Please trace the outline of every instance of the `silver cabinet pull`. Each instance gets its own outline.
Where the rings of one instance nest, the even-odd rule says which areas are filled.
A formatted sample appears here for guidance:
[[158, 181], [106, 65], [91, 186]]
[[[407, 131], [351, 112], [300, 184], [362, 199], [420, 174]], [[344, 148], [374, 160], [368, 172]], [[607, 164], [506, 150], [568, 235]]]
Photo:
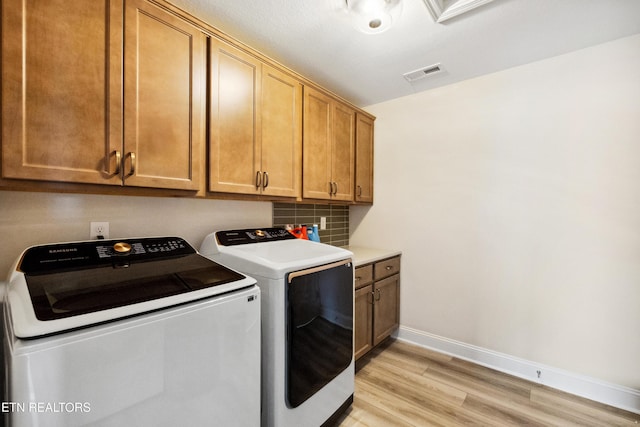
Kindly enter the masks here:
[[381, 292], [379, 288], [375, 289], [375, 299], [376, 301], [380, 301], [381, 296]]
[[136, 158], [135, 153], [131, 152], [130, 152], [126, 154], [125, 161], [127, 157], [128, 158], [130, 159], [130, 169], [128, 173], [125, 177], [126, 178], [134, 175], [135, 174], [136, 166]]
[[260, 171], [257, 171], [256, 174], [255, 183], [256, 189], [260, 188], [261, 186], [261, 181], [262, 175]]
[[389, 271], [393, 269], [393, 267], [391, 266], [387, 266], [385, 267], [387, 271]]
[[333, 194], [336, 195], [337, 195], [338, 191], [338, 183], [336, 182], [334, 182], [335, 188], [335, 190]]
[[263, 189], [266, 189], [268, 187], [269, 183], [269, 176], [267, 172], [263, 172]]
[[362, 187], [359, 185], [357, 185], [357, 196], [360, 197], [362, 196]]

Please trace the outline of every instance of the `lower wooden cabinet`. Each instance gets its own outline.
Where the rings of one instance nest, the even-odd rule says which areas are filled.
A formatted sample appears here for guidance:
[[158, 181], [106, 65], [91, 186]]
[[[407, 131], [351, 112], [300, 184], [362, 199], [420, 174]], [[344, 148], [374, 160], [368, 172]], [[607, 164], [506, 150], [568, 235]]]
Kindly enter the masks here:
[[354, 359], [358, 359], [393, 333], [399, 325], [400, 256], [396, 256], [382, 261], [361, 266], [355, 269], [355, 279], [354, 284], [355, 288], [354, 337]]
[[371, 284], [355, 290], [355, 306], [354, 327], [355, 331], [354, 336], [354, 357], [356, 360], [373, 348], [372, 340], [373, 320], [373, 285]]
[[377, 345], [390, 335], [394, 331], [399, 327], [399, 274], [397, 274], [382, 280], [374, 282], [373, 291], [373, 304], [374, 308], [373, 325], [373, 346]]

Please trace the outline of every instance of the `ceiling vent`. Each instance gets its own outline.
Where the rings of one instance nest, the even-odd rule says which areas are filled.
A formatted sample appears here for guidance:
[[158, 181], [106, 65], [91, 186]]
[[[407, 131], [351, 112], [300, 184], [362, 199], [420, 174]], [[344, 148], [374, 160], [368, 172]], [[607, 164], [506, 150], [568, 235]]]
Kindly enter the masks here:
[[433, 18], [436, 22], [440, 23], [457, 16], [471, 11], [485, 4], [492, 2], [493, 0], [423, 0], [427, 7]]
[[424, 78], [428, 76], [442, 72], [443, 70], [439, 63], [416, 70], [403, 74], [404, 78], [409, 82], [413, 82]]

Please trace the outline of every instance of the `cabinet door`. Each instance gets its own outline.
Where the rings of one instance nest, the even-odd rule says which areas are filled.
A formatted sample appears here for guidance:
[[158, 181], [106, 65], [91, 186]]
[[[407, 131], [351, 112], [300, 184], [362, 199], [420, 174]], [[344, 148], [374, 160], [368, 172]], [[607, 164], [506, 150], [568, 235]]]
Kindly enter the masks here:
[[145, 0], [127, 0], [125, 18], [125, 68], [124, 72], [125, 114], [124, 169], [125, 185], [197, 190], [200, 183], [203, 134], [206, 36], [187, 22]]
[[399, 275], [395, 275], [374, 283], [374, 309], [373, 332], [373, 345], [375, 346], [391, 334], [399, 326]]
[[355, 290], [354, 332], [354, 358], [357, 359], [369, 351], [372, 347], [372, 325], [373, 305], [372, 284]]
[[331, 199], [346, 201], [353, 201], [354, 181], [354, 170], [355, 166], [354, 159], [355, 127], [355, 111], [343, 104], [334, 101], [333, 107], [332, 124], [333, 136], [331, 150], [332, 157], [331, 180], [334, 184], [334, 192]]
[[356, 202], [369, 203], [373, 203], [373, 143], [374, 121], [366, 115], [356, 113], [356, 142], [355, 177], [355, 191], [354, 196]]
[[118, 184], [122, 182], [115, 173], [117, 169], [115, 152], [121, 150], [122, 140], [122, 7], [122, 1], [47, 0], [40, 1], [2, 0], [2, 176], [8, 178]]
[[304, 87], [304, 96], [303, 133], [304, 137], [303, 146], [303, 198], [330, 199], [331, 189], [330, 181], [331, 173], [331, 155], [332, 131], [331, 125], [332, 105], [332, 99], [324, 94], [308, 87]]
[[210, 69], [211, 77], [210, 102], [209, 191], [248, 194], [259, 194], [262, 176], [257, 176], [260, 171], [259, 101], [261, 64], [257, 59], [230, 45], [212, 38], [210, 46]]
[[278, 196], [299, 197], [300, 191], [302, 156], [302, 86], [297, 80], [267, 65], [263, 65], [262, 74], [261, 139], [261, 170], [263, 174], [263, 194]]

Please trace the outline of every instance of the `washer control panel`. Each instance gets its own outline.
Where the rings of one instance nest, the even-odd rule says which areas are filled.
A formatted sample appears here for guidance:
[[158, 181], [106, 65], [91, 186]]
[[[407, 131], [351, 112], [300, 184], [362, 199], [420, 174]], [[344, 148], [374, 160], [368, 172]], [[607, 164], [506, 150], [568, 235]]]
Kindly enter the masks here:
[[31, 247], [25, 252], [17, 269], [28, 274], [36, 274], [49, 273], [53, 271], [70, 270], [89, 268], [114, 262], [121, 262], [125, 257], [128, 262], [145, 261], [165, 257], [189, 255], [197, 252], [184, 239], [177, 237], [158, 237], [154, 238], [127, 239], [117, 240], [104, 240], [64, 243]]
[[[133, 255], [146, 255], [150, 258], [157, 254], [164, 255], [179, 254], [183, 253], [186, 248], [190, 246], [183, 239], [177, 238], [153, 238], [151, 239], [143, 239], [136, 241], [132, 240], [112, 242], [102, 245], [97, 245], [96, 250], [100, 258], [106, 258]], [[184, 252], [188, 254], [193, 252]]]

